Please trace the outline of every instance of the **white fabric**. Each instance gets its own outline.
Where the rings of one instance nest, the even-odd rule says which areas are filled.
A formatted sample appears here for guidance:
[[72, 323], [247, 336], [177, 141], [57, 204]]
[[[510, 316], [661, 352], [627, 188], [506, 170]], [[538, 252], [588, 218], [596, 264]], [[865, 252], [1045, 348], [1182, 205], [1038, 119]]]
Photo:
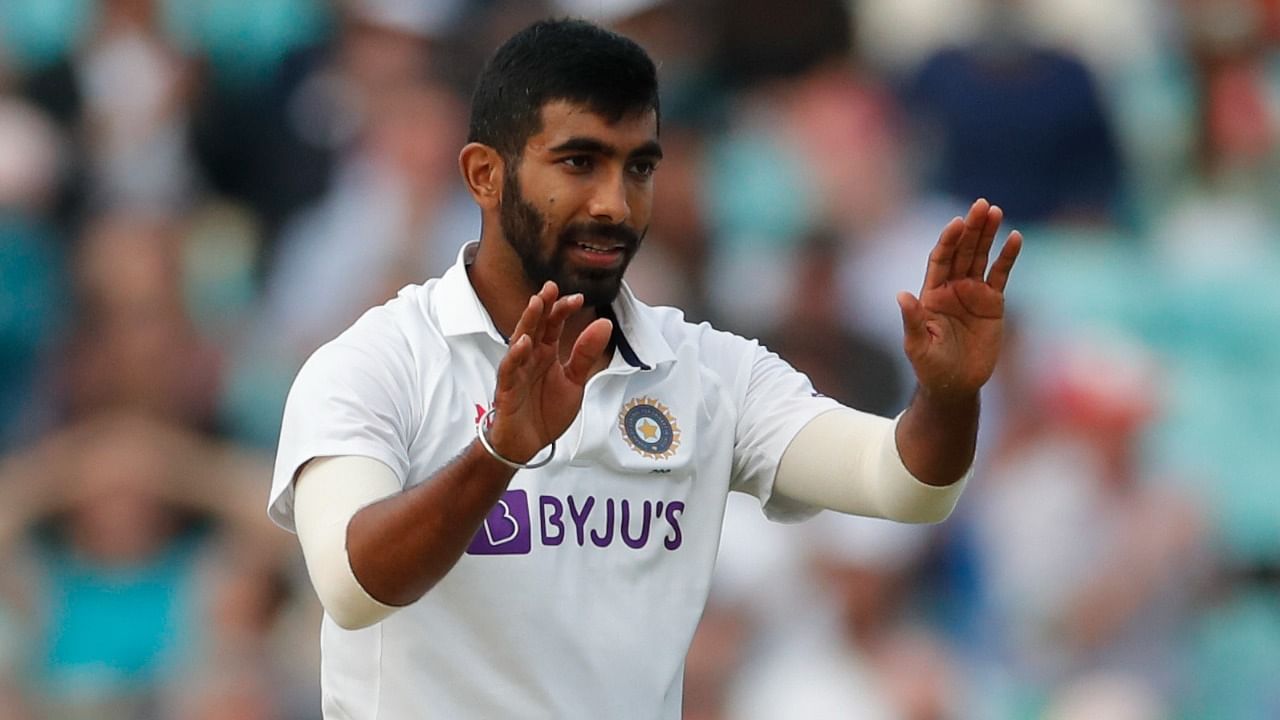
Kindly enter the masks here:
[[297, 533], [311, 581], [323, 606], [331, 618], [342, 628], [355, 629], [371, 625], [395, 611], [396, 607], [384, 604], [371, 596], [358, 581], [351, 567], [346, 545], [347, 527], [352, 517], [362, 508], [399, 491], [401, 487], [394, 473], [382, 462], [361, 456], [320, 457], [307, 464], [296, 480], [294, 517]]
[[[814, 393], [809, 380], [753, 341], [686, 322], [677, 310], [644, 306], [625, 287], [614, 308], [622, 338], [609, 366], [588, 383], [582, 411], [558, 443], [557, 458], [544, 469], [518, 472], [457, 565], [423, 598], [368, 628], [347, 632], [326, 615], [322, 628], [324, 716], [354, 719], [431, 717], [679, 718], [683, 659], [706, 599], [728, 490], [737, 489], [760, 497], [767, 515], [776, 519], [802, 518], [818, 509], [774, 493], [774, 476], [784, 451], [803, 426], [838, 403]], [[287, 403], [268, 512], [287, 530], [295, 527], [293, 479], [298, 468], [315, 457], [357, 455], [383, 462], [403, 486], [424, 481], [472, 441], [477, 414], [492, 395], [497, 366], [507, 347], [469, 284], [463, 260], [474, 255], [473, 243], [442, 278], [403, 289], [396, 299], [367, 313], [345, 333], [316, 352], [299, 373]], [[642, 454], [623, 426], [629, 406], [649, 405], [630, 435], [679, 436], [666, 453]]]
[[774, 486], [778, 493], [802, 502], [846, 513], [913, 523], [934, 523], [943, 521], [953, 510], [972, 470], [957, 482], [941, 487], [926, 484], [915, 478], [902, 462], [896, 443], [896, 421], [841, 407], [819, 416], [805, 426], [783, 455]]

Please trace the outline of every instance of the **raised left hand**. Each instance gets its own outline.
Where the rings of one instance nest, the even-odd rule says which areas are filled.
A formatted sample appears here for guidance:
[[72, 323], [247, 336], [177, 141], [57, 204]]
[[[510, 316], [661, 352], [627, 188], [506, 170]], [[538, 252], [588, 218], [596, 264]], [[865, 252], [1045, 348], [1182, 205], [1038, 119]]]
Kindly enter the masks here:
[[904, 348], [922, 391], [936, 398], [961, 400], [973, 397], [992, 374], [1000, 351], [1004, 316], [1004, 289], [1022, 244], [1022, 235], [1017, 231], [1012, 232], [988, 272], [988, 257], [1003, 215], [1000, 208], [980, 198], [971, 207], [966, 218], [957, 217], [947, 224], [930, 255], [924, 283], [919, 298], [903, 290], [897, 297], [904, 323]]

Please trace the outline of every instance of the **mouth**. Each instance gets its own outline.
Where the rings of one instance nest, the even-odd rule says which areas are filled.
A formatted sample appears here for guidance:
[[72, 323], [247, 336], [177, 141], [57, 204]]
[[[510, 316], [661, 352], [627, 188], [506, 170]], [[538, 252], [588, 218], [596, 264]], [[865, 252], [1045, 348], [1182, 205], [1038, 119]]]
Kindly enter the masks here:
[[626, 255], [627, 247], [625, 243], [611, 240], [594, 238], [588, 241], [580, 241], [570, 246], [570, 253], [578, 263], [591, 267], [602, 268], [611, 268], [620, 265]]
[[621, 252], [625, 250], [625, 244], [620, 242], [596, 241], [590, 242], [580, 242], [576, 244], [578, 248], [588, 253], [607, 254], [614, 252]]

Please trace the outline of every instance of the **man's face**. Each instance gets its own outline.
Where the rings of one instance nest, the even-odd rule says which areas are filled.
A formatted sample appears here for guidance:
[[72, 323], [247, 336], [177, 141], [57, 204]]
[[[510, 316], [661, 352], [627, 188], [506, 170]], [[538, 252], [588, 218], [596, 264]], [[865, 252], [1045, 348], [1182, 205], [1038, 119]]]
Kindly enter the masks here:
[[588, 306], [608, 305], [617, 295], [625, 270], [648, 228], [653, 194], [652, 175], [661, 157], [654, 111], [627, 116], [612, 124], [593, 112], [570, 102], [548, 102], [542, 111], [543, 129], [528, 139], [519, 162], [505, 173], [500, 215], [503, 234], [521, 260], [530, 288], [538, 288], [548, 280], [556, 281], [562, 295], [581, 292]]

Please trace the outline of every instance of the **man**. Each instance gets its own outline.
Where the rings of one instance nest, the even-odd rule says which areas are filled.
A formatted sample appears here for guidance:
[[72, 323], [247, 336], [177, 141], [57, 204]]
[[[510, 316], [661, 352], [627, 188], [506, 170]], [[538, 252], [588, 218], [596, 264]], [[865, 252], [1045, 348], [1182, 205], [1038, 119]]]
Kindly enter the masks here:
[[754, 493], [772, 518], [797, 518], [824, 508], [915, 522], [937, 522], [951, 512], [972, 459], [980, 388], [993, 371], [1000, 340], [1004, 286], [1022, 241], [1015, 232], [986, 274], [988, 253], [1002, 214], [982, 200], [947, 226], [931, 255], [922, 295], [900, 294], [907, 350], [920, 384], [914, 399], [897, 421], [865, 415], [814, 393], [808, 379], [753, 341], [685, 322], [678, 310], [644, 306], [621, 281], [650, 220], [653, 174], [661, 158], [655, 67], [642, 49], [626, 39], [581, 21], [539, 22], [507, 41], [484, 69], [473, 100], [470, 141], [459, 154], [462, 177], [483, 214], [481, 237], [443, 277], [406, 289], [317, 352], [299, 373], [287, 404], [269, 509], [275, 521], [298, 532], [311, 577], [326, 610], [322, 629], [324, 709], [329, 718], [679, 718], [683, 659], [706, 598], [728, 490]]

